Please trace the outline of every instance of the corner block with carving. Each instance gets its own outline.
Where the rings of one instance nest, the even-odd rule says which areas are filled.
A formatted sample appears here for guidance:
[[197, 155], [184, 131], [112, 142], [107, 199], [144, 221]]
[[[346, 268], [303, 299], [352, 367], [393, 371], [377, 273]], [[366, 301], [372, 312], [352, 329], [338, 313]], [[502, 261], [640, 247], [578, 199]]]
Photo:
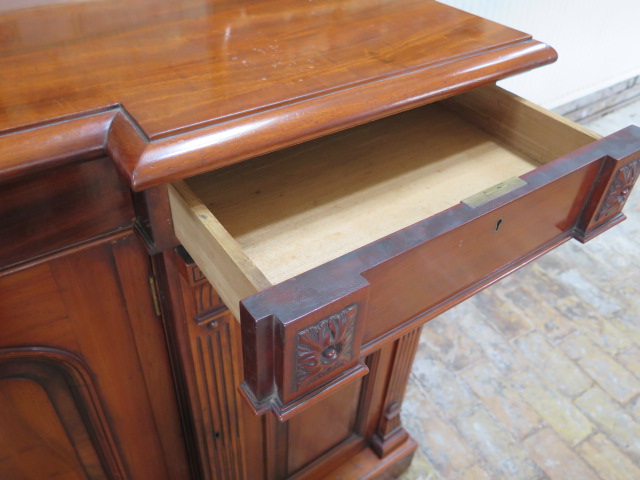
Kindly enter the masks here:
[[297, 338], [297, 389], [318, 379], [353, 359], [353, 351], [352, 347], [355, 330], [355, 319], [357, 315], [357, 305], [352, 305], [337, 313], [299, 332]]
[[610, 185], [604, 200], [596, 217], [596, 221], [599, 221], [621, 211], [640, 173], [640, 158], [620, 168], [615, 175], [613, 180]]

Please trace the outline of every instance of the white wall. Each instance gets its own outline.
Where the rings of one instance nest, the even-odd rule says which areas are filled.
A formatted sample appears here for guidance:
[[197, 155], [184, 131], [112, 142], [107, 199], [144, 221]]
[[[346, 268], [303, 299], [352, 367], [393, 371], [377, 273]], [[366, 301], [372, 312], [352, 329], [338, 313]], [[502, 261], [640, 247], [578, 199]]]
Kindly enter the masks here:
[[441, 2], [484, 17], [530, 34], [536, 39], [549, 44], [558, 51], [559, 58], [556, 63], [501, 82], [502, 86], [547, 108], [554, 108], [640, 74], [640, 0], [440, 0]]

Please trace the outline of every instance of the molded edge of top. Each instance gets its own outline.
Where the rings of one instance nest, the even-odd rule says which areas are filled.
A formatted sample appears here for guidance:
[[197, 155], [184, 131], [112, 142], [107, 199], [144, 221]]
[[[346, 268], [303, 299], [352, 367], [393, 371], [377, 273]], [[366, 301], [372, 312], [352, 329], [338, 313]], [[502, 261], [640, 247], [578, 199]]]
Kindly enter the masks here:
[[0, 136], [0, 181], [9, 180], [28, 173], [72, 161], [107, 155], [113, 160], [124, 179], [135, 192], [155, 186], [180, 180], [267, 153], [449, 97], [463, 92], [555, 61], [558, 55], [551, 47], [533, 40], [524, 42], [412, 71], [252, 114], [169, 137], [151, 141], [122, 107], [108, 107], [97, 112], [89, 112], [77, 117], [25, 129]]

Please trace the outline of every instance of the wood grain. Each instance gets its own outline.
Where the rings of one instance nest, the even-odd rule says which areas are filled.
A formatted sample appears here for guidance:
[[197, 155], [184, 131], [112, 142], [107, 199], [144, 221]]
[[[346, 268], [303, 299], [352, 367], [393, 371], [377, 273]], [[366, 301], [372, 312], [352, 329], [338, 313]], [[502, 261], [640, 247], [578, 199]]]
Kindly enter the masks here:
[[504, 147], [491, 136], [456, 116], [433, 104], [312, 142], [188, 180], [187, 184], [236, 241], [255, 266], [262, 271], [272, 284], [276, 284], [453, 206], [465, 198], [511, 177], [519, 176], [540, 165]]
[[602, 137], [594, 132], [551, 111], [544, 109], [525, 99], [509, 93], [494, 85], [489, 85], [442, 101], [443, 106], [454, 111], [517, 151], [536, 161], [544, 163], [590, 144]]
[[0, 184], [0, 239], [0, 269], [23, 261], [81, 243], [89, 239], [127, 228], [132, 225], [134, 216], [130, 193], [119, 177], [113, 165], [105, 158], [63, 165], [45, 172], [41, 171], [24, 177]]
[[0, 135], [0, 180], [15, 180], [26, 174], [37, 172], [45, 168], [49, 169], [75, 161], [88, 160], [105, 156], [105, 139], [116, 113], [116, 109], [111, 109], [105, 112], [48, 124], [43, 128], [36, 127], [17, 131], [10, 134]]
[[[144, 376], [149, 399], [149, 412], [153, 416], [161, 449], [166, 459], [167, 475], [170, 479], [190, 478], [191, 473], [187, 460], [183, 430], [178, 413], [178, 394], [175, 389], [173, 377], [171, 373], [171, 360], [167, 351], [164, 330], [155, 310], [153, 299], [149, 297], [150, 281], [153, 276], [151, 262], [143, 245], [131, 236], [116, 242], [112, 242], [111, 247], [124, 302], [128, 311], [129, 323], [139, 360], [140, 368]], [[156, 282], [153, 287], [159, 288]]]
[[[640, 128], [629, 128], [522, 176], [527, 185], [476, 208], [461, 204], [272, 287], [241, 302], [241, 321], [243, 328], [243, 344], [247, 352], [274, 352], [286, 360], [273, 366], [277, 381], [291, 377], [295, 365], [285, 343], [281, 348], [279, 338], [262, 337], [263, 330], [282, 332], [286, 339], [290, 332], [306, 328], [318, 311], [338, 300], [344, 305], [360, 300], [363, 291], [367, 291], [366, 314], [362, 320], [365, 330], [361, 352], [365, 355], [448, 309], [511, 272], [578, 234], [577, 227], [582, 219], [584, 207], [591, 202], [593, 184], [600, 182], [603, 163], [610, 158], [619, 158], [629, 162], [640, 155]], [[279, 400], [271, 400], [268, 365], [254, 365], [253, 353], [247, 353], [249, 360], [245, 364], [245, 380], [258, 398], [252, 404], [257, 411], [263, 409], [260, 402], [267, 398], [275, 411], [279, 413], [278, 401], [296, 402], [279, 387]], [[274, 324], [268, 329], [267, 318]], [[601, 181], [607, 185], [609, 176]]]
[[186, 260], [174, 251], [166, 251], [163, 267], [166, 274], [165, 280], [171, 289], [172, 318], [168, 325], [171, 332], [169, 343], [179, 359], [179, 373], [185, 382], [183, 394], [189, 399], [189, 416], [185, 420], [192, 429], [198, 455], [198, 468], [205, 479], [235, 479], [262, 478], [263, 463], [261, 455], [264, 448], [260, 423], [242, 403], [236, 388], [239, 384], [242, 364], [239, 325], [221, 301], [218, 295], [191, 259]]
[[[429, 0], [236, 0], [157, 0], [66, 2], [44, 0], [24, 5], [13, 0], [0, 7], [0, 292], [0, 424], [16, 441], [1, 441], [0, 477], [181, 479], [186, 478], [391, 478], [407, 465], [416, 446], [400, 425], [399, 413], [419, 324], [575, 234], [588, 238], [623, 218], [619, 211], [636, 177], [640, 132], [634, 128], [589, 146], [593, 136], [518, 99], [488, 89], [446, 112], [444, 107], [417, 108], [553, 61], [556, 52], [522, 33]], [[266, 154], [245, 167], [219, 172], [236, 178], [211, 183], [225, 198], [202, 201], [187, 184], [165, 185]], [[471, 193], [523, 172], [527, 185], [474, 209], [455, 203]], [[178, 265], [169, 212], [170, 199], [178, 235], [220, 291], [216, 291], [191, 265]], [[134, 218], [153, 255], [153, 265], [131, 230]], [[240, 408], [238, 385], [246, 373], [242, 391], [255, 410]], [[525, 173], [578, 147], [579, 152]], [[240, 330], [218, 295], [242, 321]], [[277, 418], [251, 415], [272, 408]], [[273, 153], [324, 136], [323, 140]]]
[[182, 373], [187, 381], [186, 394], [190, 399], [190, 418], [199, 445], [201, 477], [209, 479], [274, 479], [286, 478], [297, 479], [332, 478], [330, 471], [348, 464], [355, 455], [361, 458], [360, 469], [401, 471], [411, 456], [415, 444], [403, 435], [399, 442], [387, 445], [387, 455], [382, 459], [364, 454], [363, 450], [370, 450], [369, 442], [391, 402], [397, 405], [402, 401], [403, 380], [408, 372], [413, 351], [412, 340], [416, 334], [383, 348], [382, 361], [367, 363], [373, 367], [372, 374], [339, 389], [335, 393], [320, 400], [314, 406], [282, 423], [271, 416], [255, 417], [240, 401], [235, 387], [240, 381], [240, 333], [237, 324], [193, 261], [171, 250], [164, 253], [166, 278], [170, 286], [175, 321], [170, 324], [173, 334], [171, 338], [180, 352]]
[[249, 259], [235, 240], [229, 235], [221, 224], [191, 191], [185, 184], [176, 184], [169, 187], [169, 194], [176, 235], [208, 277], [236, 318], [239, 318], [239, 299], [252, 295], [271, 285], [265, 276]]
[[314, 406], [302, 414], [294, 417], [288, 423], [288, 463], [287, 470], [289, 474], [293, 474], [347, 440], [354, 434], [354, 429], [358, 412], [360, 394], [362, 382], [358, 381], [344, 387], [328, 398]]
[[[130, 230], [126, 235], [103, 239], [0, 273], [0, 316], [3, 320], [0, 344], [10, 376], [36, 378], [30, 373], [10, 373], [18, 367], [34, 365], [41, 378], [38, 382], [45, 390], [58, 415], [63, 415], [63, 426], [80, 457], [85, 477], [106, 478], [186, 478], [188, 474], [168, 359], [158, 319], [153, 311], [147, 280], [148, 269], [146, 252]], [[18, 470], [24, 460], [16, 444], [9, 450], [3, 450], [0, 475]], [[38, 410], [31, 410], [33, 428], [52, 422], [42, 398], [30, 406]], [[26, 443], [47, 453], [46, 433], [18, 431], [7, 435], [26, 435]], [[13, 384], [6, 384], [6, 395], [23, 395]], [[54, 432], [53, 445], [62, 441], [59, 454], [65, 456], [64, 441]], [[34, 465], [33, 471], [51, 473], [46, 466]], [[68, 377], [66, 371], [82, 373], [80, 380]], [[92, 408], [102, 409], [104, 415], [92, 413]], [[38, 461], [45, 462], [50, 456], [44, 453]], [[73, 465], [73, 458], [67, 458], [66, 465]], [[99, 433], [107, 440], [99, 442]], [[55, 368], [46, 367], [53, 361]], [[20, 428], [14, 421], [11, 427]]]
[[[0, 380], [0, 429], [4, 432], [12, 432], [11, 436], [5, 434], [0, 437], [0, 446], [4, 456], [0, 462], [0, 471], [7, 478], [18, 480], [59, 479], [80, 480], [86, 478], [85, 471], [82, 466], [46, 392], [37, 383], [24, 379], [11, 378]], [[32, 413], [38, 411], [38, 416]], [[93, 472], [100, 473], [104, 476], [104, 472]]]
[[[277, 284], [456, 205], [465, 198], [511, 177], [517, 177], [547, 162], [594, 141], [594, 137], [571, 122], [559, 120], [553, 115], [495, 86], [468, 93], [462, 100], [456, 100], [460, 114], [454, 114], [435, 103], [233, 166], [196, 177], [178, 185], [172, 194], [177, 235], [204, 270], [236, 316], [238, 301], [272, 284]], [[493, 105], [491, 117], [474, 113], [480, 101]], [[533, 146], [549, 136], [554, 147]], [[254, 290], [244, 287], [245, 276]], [[256, 271], [267, 279], [258, 282]], [[526, 138], [527, 150], [521, 146]]]
[[[3, 389], [12, 397], [26, 396], [28, 392], [40, 398], [34, 405], [27, 398], [22, 405], [6, 405], [14, 415], [32, 417], [28, 423], [39, 430], [31, 431], [25, 423], [11, 421], [12, 434], [29, 438], [27, 445], [11, 444], [3, 452], [1, 470], [3, 474], [10, 470], [19, 475], [14, 478], [26, 478], [35, 471], [48, 476], [43, 478], [59, 478], [60, 472], [52, 471], [46, 460], [57, 460], [56, 463], [72, 467], [67, 473], [84, 477], [105, 479], [109, 478], [124, 479], [126, 474], [94, 380], [87, 364], [79, 357], [65, 350], [42, 346], [0, 348], [0, 376]], [[30, 469], [20, 464], [28, 460]], [[66, 446], [73, 447], [72, 452], [66, 451]], [[44, 407], [40, 411], [33, 407]], [[30, 453], [25, 448], [35, 450]]]
[[395, 349], [392, 370], [386, 390], [384, 404], [372, 442], [372, 446], [378, 455], [383, 458], [395, 450], [410, 437], [402, 426], [400, 414], [406, 388], [419, 341], [422, 328], [418, 327], [395, 342]]
[[[468, 57], [530, 41], [530, 36], [435, 2], [410, 0], [371, 3], [360, 1], [301, 2], [268, 0], [232, 2], [228, 1], [152, 2], [145, 0], [134, 2], [105, 2], [97, 7], [92, 4], [42, 4], [27, 14], [21, 9], [2, 13], [1, 28], [19, 30], [21, 34], [2, 43], [2, 100], [1, 131], [116, 104], [122, 104], [151, 139], [288, 103], [394, 76], [459, 57]], [[31, 64], [41, 65], [37, 73], [25, 78], [24, 71]], [[72, 33], [66, 31], [72, 17], [78, 25]], [[124, 53], [130, 61], [121, 61]]]
[[268, 0], [255, 1], [197, 0], [182, 3], [138, 1], [42, 3], [29, 9], [6, 9], [0, 17], [0, 31], [7, 32], [0, 47], [0, 133], [0, 145], [20, 142], [21, 150], [0, 149], [0, 170], [15, 172], [61, 160], [65, 155], [88, 156], [108, 151], [131, 186], [138, 189], [176, 180], [440, 99], [554, 61], [556, 52], [527, 35], [433, 1], [409, 0], [304, 2]]

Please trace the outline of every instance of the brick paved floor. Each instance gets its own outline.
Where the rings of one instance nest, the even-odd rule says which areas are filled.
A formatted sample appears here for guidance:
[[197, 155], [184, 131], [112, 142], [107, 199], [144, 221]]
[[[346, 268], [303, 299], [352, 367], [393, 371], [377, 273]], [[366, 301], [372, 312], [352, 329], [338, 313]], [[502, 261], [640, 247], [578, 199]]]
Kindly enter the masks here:
[[[626, 206], [627, 221], [583, 246], [573, 240], [425, 325], [406, 396], [403, 418], [405, 427], [420, 445], [411, 468], [401, 480], [543, 479], [580, 480], [640, 480], [640, 190], [637, 186]], [[630, 123], [640, 124], [640, 102], [635, 103], [588, 125], [592, 129], [606, 135]]]

